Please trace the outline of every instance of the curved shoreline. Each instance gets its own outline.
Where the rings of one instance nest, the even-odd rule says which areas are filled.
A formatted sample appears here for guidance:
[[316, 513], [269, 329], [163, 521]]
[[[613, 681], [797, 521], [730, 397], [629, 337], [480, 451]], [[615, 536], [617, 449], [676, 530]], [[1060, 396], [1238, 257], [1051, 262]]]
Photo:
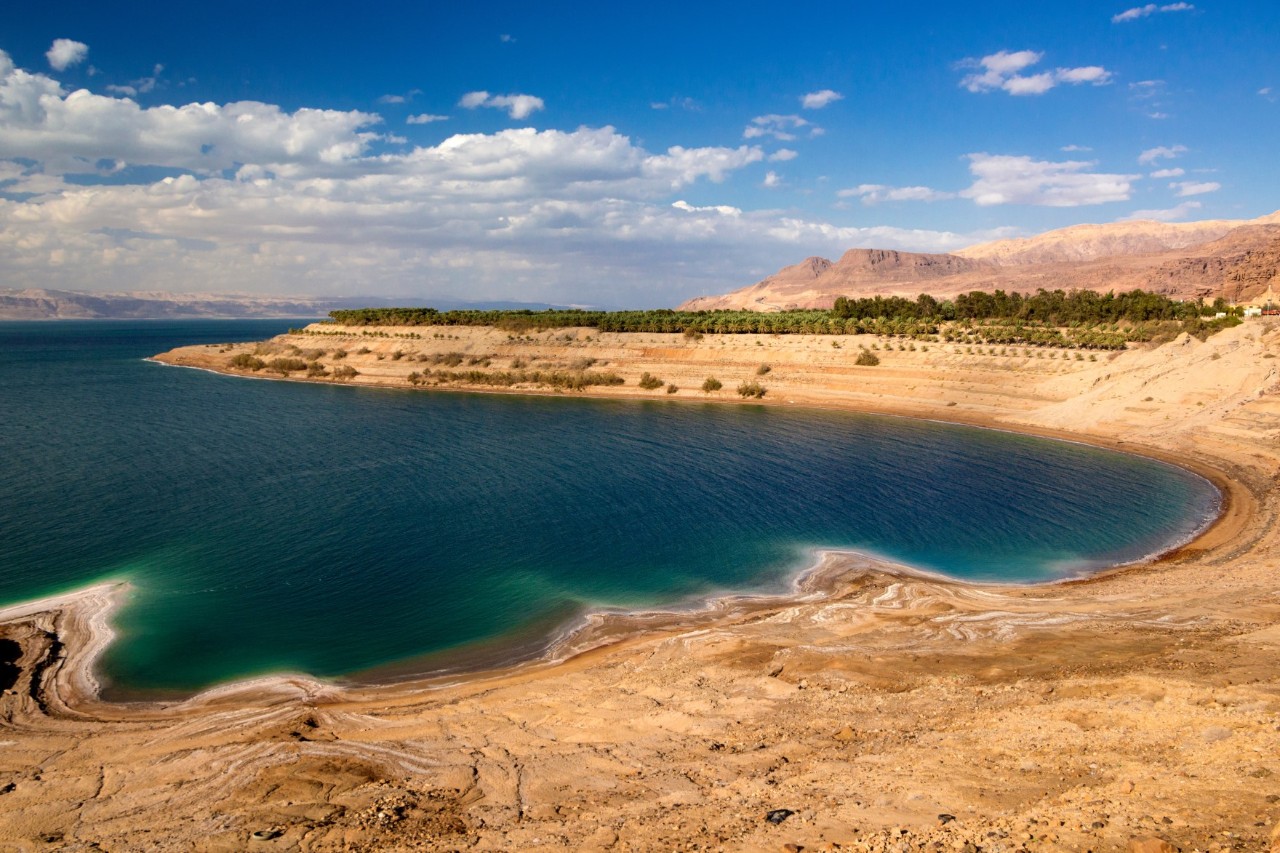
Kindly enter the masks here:
[[[1151, 570], [1194, 553], [1204, 555], [1234, 539], [1256, 515], [1256, 502], [1247, 486], [1209, 463], [1132, 442], [1100, 436], [971, 418], [944, 419], [894, 411], [806, 405], [791, 408], [818, 411], [850, 412], [991, 430], [1084, 445], [1151, 459], [1198, 475], [1214, 486], [1220, 497], [1217, 514], [1186, 540], [1155, 554], [1081, 574], [1030, 582], [965, 580], [858, 551], [813, 547], [811, 560], [780, 581], [791, 589], [785, 592], [726, 591], [697, 597], [667, 607], [628, 609], [606, 607], [587, 610], [549, 635], [534, 641], [536, 655], [499, 655], [483, 664], [422, 671], [415, 666], [416, 657], [331, 679], [300, 673], [283, 672], [232, 679], [168, 701], [140, 694], [137, 699], [114, 701], [103, 699], [94, 665], [116, 634], [109, 620], [128, 584], [100, 582], [65, 594], [0, 607], [0, 625], [42, 614], [52, 616], [68, 651], [65, 662], [55, 669], [57, 703], [65, 712], [79, 706], [119, 712], [193, 707], [239, 695], [324, 696], [333, 701], [345, 693], [402, 689], [408, 691], [429, 690], [538, 671], [659, 634], [699, 629], [800, 603], [838, 598], [842, 580], [861, 575], [924, 580], [952, 587], [1001, 591], [1032, 590], [1092, 584], [1125, 573]], [[183, 367], [235, 377], [282, 381], [304, 380], [256, 376], [156, 361], [167, 366]], [[783, 401], [717, 400], [722, 404], [787, 406]], [[482, 389], [478, 392], [530, 396], [563, 396], [551, 393]], [[398, 673], [366, 681], [358, 679], [360, 672]], [[592, 393], [593, 398], [635, 400], [631, 395]], [[856, 569], [832, 566], [840, 558], [859, 564]], [[445, 391], [473, 393], [472, 389], [450, 388]]]

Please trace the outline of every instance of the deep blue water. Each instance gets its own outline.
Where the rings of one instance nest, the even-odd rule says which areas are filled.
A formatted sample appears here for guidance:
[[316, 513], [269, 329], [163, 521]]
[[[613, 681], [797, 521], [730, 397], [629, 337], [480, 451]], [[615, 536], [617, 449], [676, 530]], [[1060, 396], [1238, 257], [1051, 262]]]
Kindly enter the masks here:
[[61, 591], [103, 579], [128, 579], [134, 591], [116, 620], [120, 635], [101, 663], [107, 684], [133, 692], [188, 691], [227, 679], [282, 670], [337, 677], [435, 652], [434, 667], [476, 646], [529, 641], [593, 606], [644, 607], [727, 590], [777, 589], [811, 561], [813, 548], [854, 548], [970, 579], [1033, 581], [1140, 558], [1184, 538], [1212, 516], [1218, 495], [1207, 482], [1179, 469], [1137, 457], [1006, 433], [891, 418], [761, 407], [393, 391], [239, 379], [145, 362], [144, 357], [184, 344], [261, 339], [286, 330], [289, 321], [0, 323], [0, 604]]

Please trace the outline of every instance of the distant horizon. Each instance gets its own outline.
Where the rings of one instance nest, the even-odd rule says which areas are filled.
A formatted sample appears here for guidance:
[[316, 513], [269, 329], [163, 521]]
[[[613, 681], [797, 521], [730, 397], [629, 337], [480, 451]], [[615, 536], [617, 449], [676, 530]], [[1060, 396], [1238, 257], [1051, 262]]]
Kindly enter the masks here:
[[0, 275], [12, 286], [83, 291], [161, 290], [173, 279], [196, 291], [329, 296], [381, 292], [395, 299], [657, 306], [747, 285], [807, 256], [831, 257], [854, 247], [938, 252], [1085, 223], [1255, 218], [1276, 211], [1280, 169], [1272, 150], [1280, 127], [1280, 63], [1270, 42], [1280, 10], [1260, 0], [1225, 5], [1096, 3], [1029, 9], [1009, 2], [923, 9], [918, 26], [904, 27], [896, 10], [821, 3], [787, 17], [715, 4], [596, 10], [586, 14], [569, 4], [489, 3], [483, 11], [403, 6], [352, 18], [285, 1], [269, 6], [155, 7], [132, 17], [85, 1], [22, 11], [0, 43]]

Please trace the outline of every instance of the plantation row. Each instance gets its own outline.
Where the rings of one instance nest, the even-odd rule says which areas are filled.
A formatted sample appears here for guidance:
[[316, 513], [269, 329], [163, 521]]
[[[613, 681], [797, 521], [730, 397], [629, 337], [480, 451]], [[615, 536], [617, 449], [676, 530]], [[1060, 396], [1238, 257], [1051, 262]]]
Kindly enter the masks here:
[[832, 310], [805, 309], [771, 313], [732, 310], [681, 312], [668, 309], [608, 312], [576, 310], [518, 311], [438, 310], [430, 308], [376, 308], [332, 311], [333, 322], [349, 326], [486, 326], [516, 332], [586, 326], [604, 332], [683, 333], [691, 338], [706, 334], [888, 335], [972, 343], [1011, 344], [1121, 350], [1128, 342], [1147, 341], [1184, 331], [1203, 338], [1240, 320], [1234, 314], [1220, 319], [1205, 319], [1205, 312], [1226, 311], [1226, 305], [1177, 301], [1142, 291], [1102, 295], [1088, 291], [1040, 291], [1035, 294], [971, 292], [946, 301], [923, 295], [912, 301], [900, 297], [838, 298]]

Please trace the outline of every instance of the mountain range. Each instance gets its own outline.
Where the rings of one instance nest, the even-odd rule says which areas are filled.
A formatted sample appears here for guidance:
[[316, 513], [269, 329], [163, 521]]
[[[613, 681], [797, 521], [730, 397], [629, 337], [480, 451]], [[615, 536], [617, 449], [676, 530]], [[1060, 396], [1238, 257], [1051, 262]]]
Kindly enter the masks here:
[[679, 305], [680, 310], [748, 309], [762, 311], [830, 307], [837, 297], [898, 296], [913, 298], [923, 292], [941, 298], [975, 290], [1034, 291], [1038, 289], [1079, 289], [1103, 292], [1142, 289], [1181, 299], [1225, 297], [1229, 302], [1245, 302], [1264, 293], [1280, 273], [1280, 211], [1254, 220], [1216, 220], [1182, 223], [1143, 221], [1077, 225], [1029, 237], [984, 243], [944, 255], [875, 249], [850, 249], [836, 262], [815, 256], [785, 268], [759, 282], [725, 294], [697, 297]]

